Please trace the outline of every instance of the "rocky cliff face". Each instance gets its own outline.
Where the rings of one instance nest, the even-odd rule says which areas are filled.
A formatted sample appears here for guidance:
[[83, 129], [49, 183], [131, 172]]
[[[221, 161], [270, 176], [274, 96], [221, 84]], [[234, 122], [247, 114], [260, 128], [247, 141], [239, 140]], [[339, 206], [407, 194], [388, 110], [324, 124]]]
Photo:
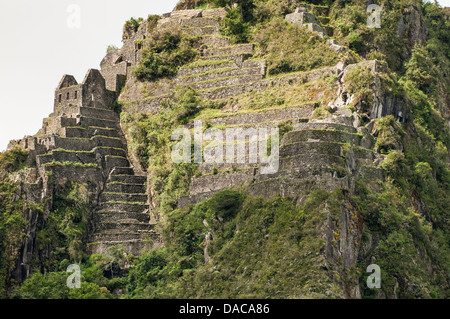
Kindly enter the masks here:
[[[338, 275], [339, 292], [335, 296], [359, 299], [363, 294], [361, 277], [349, 272], [374, 260], [378, 250], [378, 233], [374, 232], [367, 220], [370, 207], [362, 208], [361, 184], [365, 184], [365, 192], [381, 192], [385, 184], [391, 180], [390, 169], [393, 155], [385, 150], [405, 151], [399, 136], [404, 133], [398, 127], [409, 125], [412, 114], [408, 98], [391, 89], [395, 79], [387, 64], [381, 60], [355, 58], [344, 44], [340, 45], [335, 39], [323, 39], [334, 34], [333, 27], [327, 25], [329, 10], [323, 7], [303, 6], [284, 17], [291, 27], [308, 29], [309, 43], [320, 42], [336, 55], [338, 63], [301, 72], [289, 72], [273, 77], [267, 73], [268, 57], [258, 56], [254, 43], [235, 44], [220, 32], [227, 13], [225, 9], [191, 9], [196, 1], [184, 1], [173, 12], [141, 22], [138, 27], [125, 29], [123, 47], [109, 52], [101, 63], [101, 70], [90, 70], [81, 85], [68, 75], [63, 78], [55, 95], [55, 108], [39, 133], [11, 143], [9, 149], [19, 147], [28, 151], [27, 168], [8, 177], [18, 186], [15, 196], [43, 206], [38, 211], [24, 207], [24, 215], [28, 223], [24, 241], [18, 250], [12, 277], [21, 281], [30, 275], [35, 260], [45, 260], [56, 249], [49, 243], [42, 246], [40, 237], [51, 215], [57, 210], [57, 199], [70, 182], [89, 186], [86, 197], [88, 209], [87, 226], [83, 234], [81, 250], [89, 254], [105, 254], [110, 246], [122, 246], [134, 255], [160, 247], [171, 238], [155, 231], [157, 223], [163, 230], [169, 220], [158, 207], [160, 199], [152, 177], [140, 155], [129, 144], [135, 144], [137, 134], [132, 126], [124, 124], [109, 106], [120, 105], [123, 118], [141, 113], [149, 117], [165, 112], [177, 89], [184, 88], [194, 89], [199, 98], [222, 107], [192, 118], [184, 126], [192, 131], [196, 120], [217, 131], [229, 129], [280, 130], [277, 170], [266, 174], [262, 157], [255, 156], [248, 133], [230, 142], [243, 148], [243, 161], [234, 159], [234, 150], [231, 160], [198, 163], [196, 176], [191, 176], [184, 196], [177, 197], [177, 207], [182, 210], [202, 202], [223, 191], [237, 189], [252, 196], [268, 199], [278, 196], [292, 200], [299, 207], [306, 205], [315, 191], [325, 191], [331, 194], [340, 193], [338, 209], [331, 200], [321, 203], [322, 218], [314, 224], [319, 238], [324, 244], [317, 257], [317, 267]], [[133, 69], [144, 63], [146, 51], [153, 48], [151, 40], [171, 33], [175, 32], [196, 38], [194, 48], [198, 54], [197, 58], [179, 68], [174, 76], [168, 76], [152, 81], [140, 81]], [[407, 38], [408, 46], [404, 59], [411, 55], [415, 44], [427, 42], [428, 30], [420, 10], [412, 5], [404, 8], [396, 30], [398, 36]], [[205, 265], [215, 262], [208, 248], [214, 242], [216, 235], [210, 223], [204, 220], [206, 239], [202, 248]], [[448, 122], [448, 92], [444, 83], [439, 82], [439, 109]], [[226, 154], [230, 141], [215, 143], [215, 152]], [[253, 106], [271, 96], [279, 96], [268, 106]], [[268, 142], [270, 136], [258, 137], [252, 142]], [[396, 292], [390, 295], [385, 292], [377, 297], [396, 297]]]

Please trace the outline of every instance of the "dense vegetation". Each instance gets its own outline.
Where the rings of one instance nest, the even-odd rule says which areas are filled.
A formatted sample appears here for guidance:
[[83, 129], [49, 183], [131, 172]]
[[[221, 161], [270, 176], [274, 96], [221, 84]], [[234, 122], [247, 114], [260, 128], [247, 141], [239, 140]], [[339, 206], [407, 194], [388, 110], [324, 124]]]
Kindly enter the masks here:
[[[191, 177], [199, 173], [195, 164], [174, 164], [170, 159], [172, 131], [190, 120], [218, 112], [221, 106], [200, 99], [194, 89], [179, 88], [156, 115], [122, 112], [121, 119], [132, 152], [149, 175], [155, 204], [154, 213], [161, 218], [161, 229], [167, 246], [136, 257], [119, 248], [112, 248], [104, 255], [86, 256], [84, 238], [88, 225], [89, 185], [69, 184], [59, 189], [52, 204], [52, 212], [44, 222], [45, 207], [25, 202], [11, 178], [25, 169], [27, 154], [18, 148], [0, 155], [0, 297], [33, 298], [342, 298], [352, 284], [359, 281], [363, 298], [450, 298], [450, 235], [448, 227], [450, 200], [450, 175], [448, 163], [450, 140], [449, 128], [443, 116], [442, 101], [448, 98], [450, 63], [450, 24], [442, 9], [434, 4], [407, 0], [378, 2], [384, 8], [382, 28], [370, 30], [366, 23], [368, 15], [363, 2], [354, 0], [326, 1], [306, 1], [319, 6], [315, 10], [329, 9], [329, 16], [323, 18], [334, 31], [334, 37], [351, 49], [346, 55], [337, 55], [325, 45], [325, 41], [305, 30], [290, 26], [281, 18], [292, 11], [298, 3], [287, 0], [197, 0], [197, 7], [224, 6], [229, 11], [221, 31], [235, 42], [256, 42], [258, 56], [267, 60], [268, 75], [308, 70], [334, 64], [340, 59], [377, 59], [386, 66], [389, 77], [382, 80], [385, 91], [405, 102], [410, 112], [408, 120], [402, 125], [391, 116], [376, 120], [372, 132], [376, 140], [375, 150], [386, 157], [382, 165], [388, 177], [375, 188], [363, 180], [358, 181], [354, 192], [315, 190], [300, 204], [289, 198], [261, 199], [246, 194], [245, 189], [224, 191], [203, 202], [185, 209], [177, 209], [177, 198], [187, 194]], [[139, 81], [153, 81], [176, 74], [178, 68], [196, 58], [196, 40], [176, 32], [157, 34], [146, 42], [141, 65], [134, 72]], [[346, 269], [339, 257], [324, 260], [326, 241], [324, 232], [328, 217], [333, 225], [337, 225], [343, 210], [354, 217], [355, 226], [362, 232], [359, 256], [355, 267]], [[41, 259], [34, 274], [20, 286], [11, 282], [10, 275], [28, 225], [23, 213], [23, 206], [38, 215], [42, 224], [37, 236], [40, 252], [51, 252], [50, 256]], [[296, 103], [314, 89], [298, 85], [282, 93], [273, 91], [241, 97], [241, 104], [249, 109]], [[398, 21], [411, 4], [422, 14], [428, 28], [428, 40], [412, 44], [396, 33]], [[363, 70], [347, 73], [348, 91], [364, 104], [371, 104], [371, 95], [367, 83], [372, 83], [372, 74]], [[382, 270], [382, 287], [379, 291], [366, 288], [366, 268], [374, 259]], [[77, 262], [82, 266], [82, 289], [70, 290], [66, 287], [67, 265]], [[131, 19], [125, 27], [135, 32], [140, 20]], [[311, 83], [328, 93], [330, 83]], [[340, 235], [337, 226], [332, 243], [334, 248]], [[232, 8], [233, 1], [241, 6]]]
[[146, 47], [143, 51], [143, 55], [141, 63], [133, 72], [136, 77], [141, 81], [149, 81], [156, 80], [160, 78], [174, 76], [178, 71], [179, 67], [193, 60], [197, 56], [198, 51], [194, 49], [194, 44], [198, 41], [198, 37], [190, 37], [178, 31], [167, 31], [165, 32], [155, 32], [152, 38], [148, 39], [146, 42]]

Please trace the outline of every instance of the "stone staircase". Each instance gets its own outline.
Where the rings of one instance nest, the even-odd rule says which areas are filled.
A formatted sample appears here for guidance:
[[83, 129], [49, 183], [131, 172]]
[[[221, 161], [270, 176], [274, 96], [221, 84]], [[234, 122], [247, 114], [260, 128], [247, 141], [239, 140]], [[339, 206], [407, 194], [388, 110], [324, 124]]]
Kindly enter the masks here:
[[150, 221], [149, 207], [147, 203], [148, 199], [146, 192], [146, 176], [135, 175], [133, 169], [128, 166], [115, 166], [110, 172], [104, 192], [100, 195], [100, 206], [94, 216], [94, 224], [96, 228], [91, 238], [91, 248], [93, 252], [100, 253], [104, 253], [108, 247], [112, 246], [123, 245], [127, 250], [133, 254], [139, 254], [142, 249], [148, 247], [153, 247], [159, 237], [155, 230], [155, 224]]
[[126, 143], [121, 130], [118, 116], [112, 111], [104, 108], [74, 107], [70, 113], [60, 117], [58, 121], [63, 124], [54, 135], [43, 137], [41, 142], [46, 143], [49, 150], [48, 154], [37, 155], [37, 164], [42, 172], [59, 171], [64, 168], [66, 176], [69, 169], [75, 169], [74, 175], [78, 174], [77, 179], [86, 174], [86, 169], [94, 170], [88, 176], [105, 181], [104, 188], [100, 195], [97, 208], [93, 215], [93, 230], [90, 236], [88, 245], [92, 253], [105, 253], [107, 248], [111, 246], [122, 245], [133, 254], [139, 254], [146, 244], [153, 245], [152, 240], [159, 239], [150, 220], [146, 184], [146, 176], [137, 175], [128, 160]]

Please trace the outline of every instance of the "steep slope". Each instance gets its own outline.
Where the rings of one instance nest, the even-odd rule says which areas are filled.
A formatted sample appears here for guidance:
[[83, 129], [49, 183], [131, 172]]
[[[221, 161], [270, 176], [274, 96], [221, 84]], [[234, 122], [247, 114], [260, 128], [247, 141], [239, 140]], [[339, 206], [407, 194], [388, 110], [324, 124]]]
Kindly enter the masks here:
[[[449, 283], [448, 210], [450, 147], [448, 100], [448, 17], [436, 5], [405, 1], [379, 4], [388, 13], [380, 29], [368, 28], [366, 7], [357, 1], [325, 1], [326, 5], [256, 0], [234, 8], [199, 9], [195, 6], [211, 6], [215, 1], [182, 1], [173, 12], [125, 23], [122, 48], [109, 51], [101, 63], [101, 71], [91, 70], [80, 86], [72, 76], [64, 76], [55, 94], [55, 111], [45, 122], [39, 134], [11, 144], [3, 160], [2, 202], [12, 216], [17, 216], [17, 232], [6, 236], [16, 247], [4, 267], [8, 293], [12, 290], [11, 277], [20, 281], [35, 273], [16, 293], [18, 297], [40, 296], [30, 288], [36, 279], [49, 286], [52, 279], [40, 278], [33, 263], [46, 271], [63, 270], [68, 261], [81, 263], [102, 279], [87, 279], [89, 283], [127, 297], [248, 298], [447, 298]], [[381, 268], [382, 289], [371, 289], [367, 284], [367, 267], [373, 263]], [[25, 223], [18, 217], [19, 198], [24, 201]], [[183, 147], [184, 161], [175, 161], [174, 151]], [[76, 244], [50, 244], [54, 237]], [[143, 256], [131, 261], [130, 254]], [[23, 228], [25, 244], [19, 239]], [[72, 216], [69, 211], [81, 212]]]

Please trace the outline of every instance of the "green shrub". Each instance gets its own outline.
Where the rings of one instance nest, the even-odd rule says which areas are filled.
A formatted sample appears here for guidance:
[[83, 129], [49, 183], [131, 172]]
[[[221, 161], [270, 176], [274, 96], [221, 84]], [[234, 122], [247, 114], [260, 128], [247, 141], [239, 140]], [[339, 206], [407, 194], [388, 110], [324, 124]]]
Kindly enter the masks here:
[[272, 75], [291, 72], [305, 71], [335, 64], [339, 58], [336, 53], [330, 49], [324, 40], [315, 35], [305, 28], [301, 28], [290, 24], [282, 18], [275, 18], [263, 26], [255, 33], [254, 37], [257, 47], [258, 56], [265, 59], [267, 64], [267, 74]]
[[180, 31], [165, 31], [167, 32], [155, 33], [153, 37], [148, 40], [148, 48], [144, 48], [142, 59], [139, 65], [133, 72], [139, 81], [153, 81], [163, 77], [175, 76], [181, 66], [191, 61], [197, 56], [198, 52], [194, 47], [195, 43], [198, 41], [198, 37], [190, 37], [181, 33]]
[[230, 37], [232, 43], [243, 43], [248, 42], [249, 38], [249, 23], [245, 21], [239, 8], [232, 8], [227, 14], [223, 22], [222, 23], [222, 27], [221, 31], [223, 35]]

